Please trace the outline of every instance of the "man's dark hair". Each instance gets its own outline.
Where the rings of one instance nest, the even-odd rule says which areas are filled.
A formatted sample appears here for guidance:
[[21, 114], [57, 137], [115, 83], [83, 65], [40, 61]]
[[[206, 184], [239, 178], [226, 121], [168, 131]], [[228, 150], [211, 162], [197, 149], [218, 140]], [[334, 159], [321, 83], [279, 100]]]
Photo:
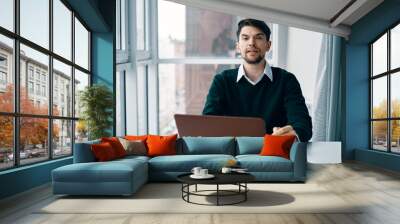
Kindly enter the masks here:
[[255, 27], [259, 29], [265, 34], [267, 41], [269, 41], [271, 33], [270, 29], [267, 24], [263, 21], [254, 19], [242, 19], [238, 24], [237, 37], [239, 41], [239, 36], [242, 28], [246, 26], [250, 26]]

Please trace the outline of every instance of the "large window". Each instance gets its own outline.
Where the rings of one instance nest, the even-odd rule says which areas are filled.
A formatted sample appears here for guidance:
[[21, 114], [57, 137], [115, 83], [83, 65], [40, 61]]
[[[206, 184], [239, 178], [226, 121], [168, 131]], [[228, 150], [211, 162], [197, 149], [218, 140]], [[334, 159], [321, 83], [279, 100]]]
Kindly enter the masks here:
[[[73, 106], [79, 104], [79, 91], [90, 84], [90, 33], [86, 26], [63, 0], [19, 0], [17, 5], [13, 0], [2, 0], [0, 4], [0, 27], [5, 29], [0, 29], [0, 170], [7, 169], [71, 155], [73, 150], [74, 136], [79, 135], [79, 140], [87, 139], [86, 125], [78, 125], [80, 112], [78, 106]], [[19, 23], [14, 25], [14, 21], [20, 21]], [[19, 14], [20, 18], [13, 18]]]
[[371, 70], [370, 81], [371, 89], [370, 93], [371, 97], [371, 149], [396, 153], [400, 153], [400, 91], [398, 87], [400, 83], [400, 25], [397, 25], [389, 30], [379, 37], [370, 45], [371, 59]]
[[[117, 84], [117, 107], [121, 116], [117, 116], [117, 132], [123, 134], [125, 130], [129, 134], [166, 134], [177, 133], [173, 116], [176, 113], [201, 114], [210, 85], [214, 75], [226, 69], [237, 67], [242, 61], [235, 48], [237, 23], [243, 18], [238, 16], [195, 7], [190, 4], [184, 5], [165, 0], [140, 0], [136, 1], [116, 0], [117, 16], [116, 20]], [[312, 108], [313, 87], [316, 76], [322, 37], [323, 34], [275, 24], [268, 23], [272, 31], [272, 48], [266, 56], [267, 61], [272, 65], [282, 67], [295, 74], [301, 84], [308, 108]], [[122, 115], [125, 110], [127, 116]]]
[[[160, 134], [171, 134], [176, 132], [174, 117], [174, 113], [195, 114], [201, 114], [210, 85], [214, 75], [226, 69], [235, 68], [235, 64], [241, 63], [239, 57], [235, 52], [235, 47], [236, 37], [235, 30], [240, 17], [187, 6], [163, 0], [158, 0], [158, 54], [159, 58], [158, 75], [158, 125]], [[168, 13], [174, 10], [174, 14]], [[167, 24], [175, 24], [172, 27]]]
[[[240, 54], [236, 52], [236, 44], [237, 40], [236, 33], [238, 23], [243, 17], [179, 4], [164, 0], [158, 0], [157, 24], [158, 30], [158, 128], [159, 134], [169, 134], [176, 133], [175, 121], [173, 115], [177, 113], [194, 114], [201, 114], [203, 109], [208, 91], [214, 76], [224, 70], [238, 67], [242, 62]], [[322, 37], [321, 33], [304, 30], [270, 23], [266, 21], [271, 30], [272, 47], [265, 57], [270, 65], [281, 67], [295, 74], [301, 85], [309, 112], [311, 113], [313, 94]], [[310, 64], [310, 61], [316, 62]]]

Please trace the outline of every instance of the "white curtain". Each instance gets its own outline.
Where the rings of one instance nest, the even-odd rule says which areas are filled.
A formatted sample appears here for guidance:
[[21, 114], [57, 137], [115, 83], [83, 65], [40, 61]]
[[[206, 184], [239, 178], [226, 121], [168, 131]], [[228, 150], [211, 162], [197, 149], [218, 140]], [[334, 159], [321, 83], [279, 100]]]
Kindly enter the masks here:
[[343, 38], [328, 34], [324, 34], [323, 36], [319, 63], [316, 77], [315, 88], [312, 111], [313, 133], [312, 141], [339, 141], [341, 134], [341, 110], [342, 112], [341, 103], [341, 93], [342, 85], [341, 87], [342, 45]]

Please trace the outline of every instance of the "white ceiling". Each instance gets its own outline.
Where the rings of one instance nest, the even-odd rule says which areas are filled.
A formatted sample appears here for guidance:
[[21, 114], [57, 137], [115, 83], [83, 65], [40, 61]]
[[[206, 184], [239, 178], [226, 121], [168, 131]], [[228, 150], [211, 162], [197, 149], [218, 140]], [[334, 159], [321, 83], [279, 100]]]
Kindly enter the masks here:
[[[260, 19], [274, 23], [325, 33], [337, 35], [347, 38], [352, 31], [350, 26], [385, 0], [168, 0], [193, 7], [197, 7], [244, 17]], [[345, 11], [341, 9], [346, 8]]]
[[[274, 10], [281, 12], [312, 18], [329, 22], [342, 9], [349, 3], [353, 0], [253, 0], [249, 1], [237, 0], [222, 0], [222, 1], [238, 3], [238, 4], [259, 7], [261, 7], [265, 9]], [[345, 19], [341, 24], [347, 25], [351, 25], [355, 22], [361, 17], [367, 13], [382, 2], [384, 0], [357, 0], [353, 1], [353, 5], [358, 5], [354, 12]]]
[[307, 16], [313, 18], [322, 19], [328, 21], [338, 12], [352, 0], [253, 0], [249, 1], [237, 0], [223, 0], [225, 1], [234, 2], [248, 5], [261, 7], [267, 9], [271, 9], [275, 10], [303, 16]]

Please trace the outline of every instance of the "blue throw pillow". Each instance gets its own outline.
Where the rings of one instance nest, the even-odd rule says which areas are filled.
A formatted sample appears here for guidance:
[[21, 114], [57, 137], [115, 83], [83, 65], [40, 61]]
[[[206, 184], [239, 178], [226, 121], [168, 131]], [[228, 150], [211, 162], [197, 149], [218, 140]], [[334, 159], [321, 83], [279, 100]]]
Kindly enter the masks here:
[[221, 154], [234, 155], [235, 151], [235, 143], [233, 137], [183, 137], [182, 146], [182, 153], [185, 154], [195, 155], [196, 154]]
[[236, 153], [237, 155], [250, 154], [258, 154], [260, 153], [263, 146], [264, 140], [264, 138], [262, 137], [238, 137], [236, 138], [237, 144], [237, 149]]
[[73, 156], [73, 161], [74, 163], [78, 163], [95, 162], [96, 160], [92, 151], [91, 150], [91, 145], [94, 144], [98, 144], [102, 141], [98, 140], [94, 140], [92, 141], [88, 141], [79, 143], [75, 143], [74, 151]]

